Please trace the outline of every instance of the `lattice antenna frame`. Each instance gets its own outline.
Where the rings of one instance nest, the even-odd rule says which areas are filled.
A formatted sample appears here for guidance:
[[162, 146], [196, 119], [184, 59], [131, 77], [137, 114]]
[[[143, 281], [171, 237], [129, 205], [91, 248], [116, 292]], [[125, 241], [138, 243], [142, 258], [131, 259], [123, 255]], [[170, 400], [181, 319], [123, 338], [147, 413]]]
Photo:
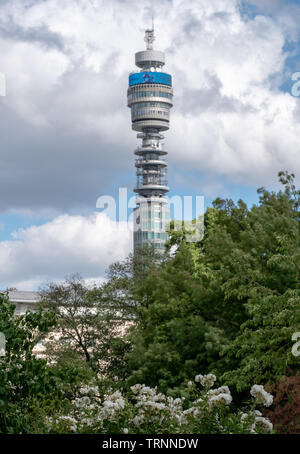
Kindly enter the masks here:
[[152, 16], [152, 29], [146, 29], [145, 32], [145, 36], [144, 40], [146, 43], [146, 49], [149, 50], [153, 50], [153, 42], [155, 41], [154, 28], [154, 21]]

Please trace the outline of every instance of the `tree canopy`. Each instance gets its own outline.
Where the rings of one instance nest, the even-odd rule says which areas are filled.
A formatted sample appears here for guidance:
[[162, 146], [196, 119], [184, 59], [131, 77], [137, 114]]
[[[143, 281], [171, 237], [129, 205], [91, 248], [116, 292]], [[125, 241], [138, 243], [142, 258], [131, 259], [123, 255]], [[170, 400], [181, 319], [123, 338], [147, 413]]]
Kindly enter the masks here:
[[288, 373], [289, 368], [299, 370], [299, 360], [291, 353], [293, 333], [300, 328], [299, 310], [300, 306], [299, 293], [299, 192], [294, 187], [292, 175], [282, 172], [278, 175], [285, 189], [276, 192], [270, 192], [263, 188], [258, 189], [260, 203], [249, 209], [241, 199], [236, 205], [232, 200], [215, 199], [212, 207], [205, 212], [205, 234], [203, 240], [195, 244], [186, 242], [183, 234], [171, 230], [169, 246], [177, 244], [176, 255], [158, 266], [152, 267], [151, 271], [139, 285], [137, 292], [139, 296], [138, 325], [132, 332], [132, 351], [128, 356], [130, 372], [129, 382], [138, 380], [149, 384], [159, 383], [163, 390], [177, 386], [183, 379], [200, 370], [206, 372], [215, 371], [240, 391], [249, 387], [251, 383], [273, 382]]

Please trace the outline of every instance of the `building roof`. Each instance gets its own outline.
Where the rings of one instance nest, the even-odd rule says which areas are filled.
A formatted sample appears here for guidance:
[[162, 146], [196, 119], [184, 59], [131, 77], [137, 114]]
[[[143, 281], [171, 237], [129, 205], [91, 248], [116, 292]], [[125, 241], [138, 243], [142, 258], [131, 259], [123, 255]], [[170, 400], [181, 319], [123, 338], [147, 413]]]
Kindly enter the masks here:
[[40, 296], [38, 292], [26, 291], [8, 291], [9, 299], [11, 302], [26, 303], [36, 303], [40, 300]]

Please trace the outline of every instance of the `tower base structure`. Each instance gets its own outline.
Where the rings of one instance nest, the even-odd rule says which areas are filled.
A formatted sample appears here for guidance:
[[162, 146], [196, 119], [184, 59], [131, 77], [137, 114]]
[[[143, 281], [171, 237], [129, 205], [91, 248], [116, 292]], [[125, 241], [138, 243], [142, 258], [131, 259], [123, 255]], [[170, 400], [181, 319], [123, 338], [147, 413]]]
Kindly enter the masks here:
[[170, 219], [170, 215], [167, 198], [161, 197], [138, 197], [136, 201], [137, 206], [134, 211], [134, 249], [135, 251], [143, 247], [152, 245], [155, 249], [164, 250], [166, 240], [168, 239], [167, 231], [169, 227]]

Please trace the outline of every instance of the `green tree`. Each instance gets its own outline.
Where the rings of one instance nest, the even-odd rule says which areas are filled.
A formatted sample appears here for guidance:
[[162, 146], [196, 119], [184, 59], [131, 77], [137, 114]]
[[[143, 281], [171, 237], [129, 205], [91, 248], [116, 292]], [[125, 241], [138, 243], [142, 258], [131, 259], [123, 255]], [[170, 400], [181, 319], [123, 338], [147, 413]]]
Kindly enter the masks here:
[[205, 322], [198, 307], [198, 300], [201, 287], [195, 276], [196, 267], [194, 257], [189, 247], [182, 243], [177, 251], [175, 257], [166, 261], [162, 264], [152, 264], [149, 272], [143, 280], [136, 291], [139, 301], [137, 313], [137, 326], [131, 332], [132, 352], [128, 354], [128, 361], [131, 372], [129, 383], [143, 382], [153, 386], [157, 384], [165, 391], [168, 387], [176, 387], [185, 379], [196, 373], [207, 364], [205, 342], [205, 336], [209, 334], [210, 327]]
[[277, 193], [267, 191], [263, 188], [259, 189], [260, 199], [260, 207], [253, 207], [247, 218], [247, 228], [242, 233], [238, 243], [226, 260], [227, 267], [231, 269], [231, 274], [223, 287], [226, 298], [237, 298], [244, 302], [248, 318], [241, 326], [240, 333], [223, 352], [227, 357], [239, 359], [238, 367], [231, 370], [224, 374], [223, 378], [236, 385], [238, 390], [244, 389], [252, 382], [260, 383], [267, 382], [273, 383], [281, 377], [287, 374], [289, 369], [299, 370], [299, 359], [291, 354], [293, 332], [299, 331], [300, 323], [300, 291], [299, 287], [300, 255], [299, 210], [300, 192], [296, 191], [293, 181], [294, 175], [290, 175], [285, 172], [279, 172], [280, 181], [285, 185], [285, 190]]
[[282, 171], [278, 176], [286, 188], [275, 193], [262, 188], [258, 190], [260, 197], [259, 204], [249, 209], [241, 199], [236, 205], [232, 200], [216, 199], [211, 207], [205, 213], [205, 233], [203, 239], [197, 243], [186, 243], [185, 232], [170, 231], [169, 246], [177, 245], [176, 253], [161, 264], [151, 266], [144, 279], [136, 284], [135, 295], [139, 303], [137, 307], [137, 325], [131, 336], [132, 352], [127, 355], [130, 373], [129, 383], [141, 382], [151, 385], [158, 383], [161, 388], [175, 387], [194, 373], [215, 371], [239, 390], [245, 389], [255, 382], [260, 383], [273, 382], [286, 373], [289, 367], [298, 367], [298, 360], [291, 353], [293, 331], [299, 330], [299, 194], [295, 188], [292, 175]]
[[0, 293], [0, 331], [6, 337], [5, 355], [0, 357], [0, 433], [31, 433], [44, 430], [36, 418], [38, 407], [53, 408], [61, 402], [62, 396], [57, 386], [56, 377], [43, 359], [37, 358], [33, 351], [35, 344], [55, 326], [56, 321], [54, 315], [49, 312], [43, 314], [40, 310], [36, 313], [30, 312], [18, 317], [14, 316], [15, 307], [9, 300], [6, 294]]
[[117, 350], [121, 348], [120, 344], [122, 336], [122, 321], [119, 315], [119, 309], [117, 305], [112, 305], [109, 299], [105, 284], [92, 291], [79, 275], [73, 275], [61, 284], [53, 283], [48, 284], [41, 292], [41, 308], [51, 310], [57, 316], [57, 325], [54, 331], [48, 336], [46, 344], [46, 354], [58, 370], [64, 369], [77, 370], [82, 380], [86, 380], [105, 374], [108, 368], [116, 362], [112, 349]]

